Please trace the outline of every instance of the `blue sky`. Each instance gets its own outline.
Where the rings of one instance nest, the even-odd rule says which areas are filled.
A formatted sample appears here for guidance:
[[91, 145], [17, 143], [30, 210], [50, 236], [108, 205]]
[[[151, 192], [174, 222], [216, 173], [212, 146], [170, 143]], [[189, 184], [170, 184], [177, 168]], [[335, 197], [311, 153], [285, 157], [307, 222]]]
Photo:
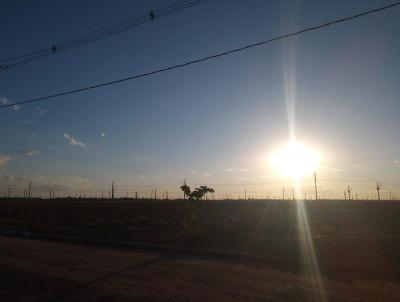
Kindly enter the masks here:
[[[104, 88], [58, 98], [53, 101], [21, 106], [19, 110], [1, 110], [0, 118], [0, 190], [5, 191], [8, 185], [25, 185], [30, 177], [38, 187], [55, 186], [91, 193], [106, 189], [111, 179], [120, 185], [120, 191], [139, 189], [122, 185], [155, 185], [180, 183], [185, 175], [189, 182], [206, 184], [237, 183], [242, 185], [233, 187], [216, 187], [217, 192], [242, 191], [246, 184], [281, 181], [271, 174], [263, 159], [274, 147], [286, 142], [289, 137], [288, 115], [292, 116], [297, 139], [319, 150], [323, 159], [318, 172], [326, 181], [320, 185], [327, 195], [340, 194], [347, 183], [339, 183], [330, 179], [355, 180], [354, 187], [360, 186], [360, 179], [383, 180], [387, 190], [396, 190], [395, 180], [400, 178], [399, 116], [400, 112], [400, 59], [400, 7], [282, 41], [185, 68]], [[70, 50], [0, 74], [0, 97], [2, 102], [13, 102], [107, 81], [168, 66], [230, 49], [388, 4], [394, 1], [243, 1], [211, 0], [202, 4], [86, 46]], [[170, 1], [2, 1], [0, 13], [1, 58], [24, 53], [83, 34], [164, 5]], [[275, 193], [276, 187], [253, 189]], [[371, 183], [363, 183], [364, 191], [371, 187]], [[177, 190], [175, 185], [168, 190]]]

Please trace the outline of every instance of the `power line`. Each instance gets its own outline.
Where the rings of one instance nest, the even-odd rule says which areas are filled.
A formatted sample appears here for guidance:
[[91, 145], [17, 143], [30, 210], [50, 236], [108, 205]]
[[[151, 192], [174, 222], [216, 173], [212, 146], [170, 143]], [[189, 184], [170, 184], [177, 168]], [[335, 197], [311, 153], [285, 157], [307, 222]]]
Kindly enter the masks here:
[[167, 16], [207, 1], [208, 0], [179, 0], [149, 12], [105, 27], [90, 33], [79, 36], [71, 39], [48, 47], [24, 54], [4, 59], [0, 59], [0, 63], [7, 63], [0, 66], [0, 71], [4, 71], [24, 65], [41, 59], [59, 52], [82, 46], [111, 36], [132, 29], [132, 28], [154, 20], [155, 19]]
[[310, 27], [294, 32], [282, 35], [266, 40], [249, 44], [248, 45], [233, 49], [216, 54], [182, 63], [140, 74], [134, 75], [116, 80], [93, 85], [85, 87], [36, 98], [25, 100], [18, 102], [2, 105], [0, 107], [1, 108], [11, 107], [15, 105], [19, 105], [42, 101], [55, 98], [62, 96], [85, 91], [105, 86], [107, 86], [156, 74], [184, 67], [190, 65], [218, 58], [230, 54], [243, 51], [251, 48], [260, 46], [279, 40], [299, 35], [308, 32], [316, 30], [333, 25], [345, 22], [364, 16], [392, 8], [396, 6], [400, 5], [400, 1], [399, 1], [392, 4], [382, 7], [339, 19], [334, 20], [320, 25]]

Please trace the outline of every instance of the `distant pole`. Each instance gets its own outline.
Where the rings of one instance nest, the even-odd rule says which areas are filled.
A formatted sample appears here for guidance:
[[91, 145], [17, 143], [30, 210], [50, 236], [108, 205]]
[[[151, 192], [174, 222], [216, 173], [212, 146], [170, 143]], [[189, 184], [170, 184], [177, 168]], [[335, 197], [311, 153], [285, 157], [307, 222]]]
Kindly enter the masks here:
[[379, 182], [377, 182], [376, 188], [378, 197], [378, 201], [380, 201], [380, 195], [381, 183]]
[[295, 199], [295, 194], [293, 189], [292, 192], [293, 202]]
[[317, 184], [317, 174], [315, 171], [314, 175], [314, 179], [315, 195], [315, 200], [318, 200]]
[[154, 199], [157, 200], [157, 190], [155, 187], [154, 192], [154, 197], [155, 195]]
[[[185, 201], [186, 199], [186, 190], [183, 191], [184, 199]], [[184, 186], [186, 186], [186, 176], [184, 179]]]
[[53, 198], [52, 197], [52, 192], [53, 191], [49, 190], [49, 199]]
[[114, 183], [112, 180], [111, 189], [111, 199], [114, 199], [115, 195], [114, 196], [115, 192]]
[[136, 190], [135, 194], [135, 198], [137, 201], [138, 197], [138, 192]]
[[28, 198], [31, 198], [31, 190], [32, 184], [30, 179], [29, 185], [28, 194]]
[[11, 194], [11, 189], [12, 188], [8, 187], [8, 192], [7, 197], [10, 198]]
[[245, 198], [243, 199], [247, 200], [247, 193], [246, 188], [244, 194], [245, 192]]
[[347, 191], [348, 195], [348, 199], [351, 200], [351, 188], [352, 187], [348, 186]]
[[285, 187], [283, 187], [282, 192], [282, 200], [285, 200]]
[[344, 190], [344, 200], [347, 200], [346, 190]]
[[169, 193], [167, 189], [166, 194], [166, 199], [169, 200]]

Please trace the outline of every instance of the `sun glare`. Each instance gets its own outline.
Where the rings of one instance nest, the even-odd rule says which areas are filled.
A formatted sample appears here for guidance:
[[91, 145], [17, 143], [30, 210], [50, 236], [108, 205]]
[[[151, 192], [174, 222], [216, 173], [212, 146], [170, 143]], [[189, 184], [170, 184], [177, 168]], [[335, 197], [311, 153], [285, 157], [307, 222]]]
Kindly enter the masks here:
[[307, 176], [311, 176], [316, 170], [320, 161], [320, 157], [318, 153], [313, 149], [297, 142], [292, 141], [272, 154], [269, 158], [269, 164], [272, 169], [278, 174], [283, 177], [289, 177], [294, 180], [298, 180], [302, 178]]

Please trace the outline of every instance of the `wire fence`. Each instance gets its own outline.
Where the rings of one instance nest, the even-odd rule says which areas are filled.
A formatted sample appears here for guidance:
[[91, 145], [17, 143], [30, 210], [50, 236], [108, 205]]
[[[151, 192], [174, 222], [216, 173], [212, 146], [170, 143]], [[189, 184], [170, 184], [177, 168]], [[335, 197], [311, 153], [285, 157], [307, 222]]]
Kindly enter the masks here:
[[[316, 185], [313, 178], [307, 178], [299, 181], [250, 182], [234, 183], [201, 183], [193, 182], [189, 184], [193, 189], [203, 185], [213, 188], [216, 192], [206, 194], [204, 199], [213, 200], [279, 200], [318, 199], [322, 200], [331, 199], [356, 200], [400, 200], [400, 180], [390, 180], [378, 181], [370, 179], [335, 179], [325, 178], [317, 179]], [[74, 187], [66, 185], [36, 183], [28, 181], [24, 183], [0, 183], [0, 197], [37, 198], [45, 198], [49, 199], [70, 197], [75, 198], [128, 199], [159, 199], [164, 200], [185, 198], [180, 188], [182, 183], [148, 184], [125, 184], [111, 183], [100, 186], [83, 185]]]

